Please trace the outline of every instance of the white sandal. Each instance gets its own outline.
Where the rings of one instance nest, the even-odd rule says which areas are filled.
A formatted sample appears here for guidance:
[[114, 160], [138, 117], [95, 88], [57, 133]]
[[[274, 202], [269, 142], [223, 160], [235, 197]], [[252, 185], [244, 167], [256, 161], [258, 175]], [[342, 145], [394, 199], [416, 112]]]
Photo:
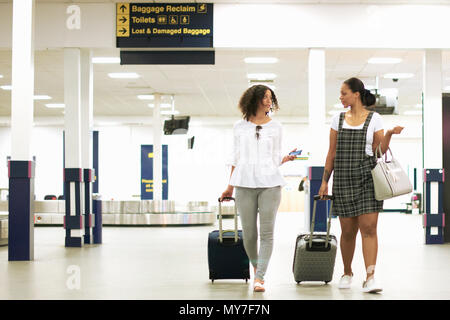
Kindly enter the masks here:
[[254, 291], [255, 292], [264, 292], [265, 290], [264, 285], [265, 284], [260, 282], [254, 281], [254, 287], [253, 285]]

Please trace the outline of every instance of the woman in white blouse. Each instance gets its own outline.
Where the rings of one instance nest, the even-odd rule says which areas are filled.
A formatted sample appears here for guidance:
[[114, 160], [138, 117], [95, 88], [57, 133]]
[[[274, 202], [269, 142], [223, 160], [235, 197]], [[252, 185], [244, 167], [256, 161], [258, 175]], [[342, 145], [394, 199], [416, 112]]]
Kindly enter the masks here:
[[[229, 185], [220, 198], [232, 197], [234, 189], [236, 189], [235, 199], [237, 208], [240, 213], [243, 233], [244, 247], [255, 272], [254, 291], [259, 292], [264, 292], [264, 278], [273, 248], [273, 234], [276, 214], [281, 200], [281, 189], [285, 182], [279, 171], [279, 166], [288, 161], [295, 160], [295, 155], [287, 155], [283, 157], [281, 153], [282, 137], [282, 125], [269, 117], [269, 111], [278, 110], [279, 106], [274, 92], [268, 87], [263, 85], [255, 85], [245, 91], [239, 102], [239, 107], [244, 119], [239, 121], [234, 126], [233, 133], [234, 137], [233, 156], [229, 164], [232, 166]], [[260, 218], [260, 248], [258, 253], [258, 240], [257, 217], [259, 211]]]

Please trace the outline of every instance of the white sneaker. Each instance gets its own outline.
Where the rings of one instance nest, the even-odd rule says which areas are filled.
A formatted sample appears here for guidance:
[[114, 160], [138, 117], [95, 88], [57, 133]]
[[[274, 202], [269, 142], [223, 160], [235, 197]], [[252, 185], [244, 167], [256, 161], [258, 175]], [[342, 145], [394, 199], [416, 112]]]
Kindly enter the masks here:
[[368, 280], [363, 282], [363, 292], [366, 293], [377, 293], [382, 291], [382, 289], [376, 282], [373, 276]]
[[341, 289], [349, 289], [351, 287], [352, 277], [353, 279], [353, 274], [352, 272], [352, 276], [347, 275], [343, 275], [340, 280], [339, 283], [338, 288]]

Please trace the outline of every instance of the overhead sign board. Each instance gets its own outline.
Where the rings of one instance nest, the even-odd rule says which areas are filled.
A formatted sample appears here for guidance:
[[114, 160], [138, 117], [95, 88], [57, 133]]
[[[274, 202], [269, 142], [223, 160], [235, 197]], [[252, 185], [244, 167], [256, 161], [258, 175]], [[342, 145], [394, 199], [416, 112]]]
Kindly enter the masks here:
[[213, 3], [117, 3], [116, 6], [116, 44], [118, 48], [166, 48], [170, 47], [177, 48], [213, 48]]

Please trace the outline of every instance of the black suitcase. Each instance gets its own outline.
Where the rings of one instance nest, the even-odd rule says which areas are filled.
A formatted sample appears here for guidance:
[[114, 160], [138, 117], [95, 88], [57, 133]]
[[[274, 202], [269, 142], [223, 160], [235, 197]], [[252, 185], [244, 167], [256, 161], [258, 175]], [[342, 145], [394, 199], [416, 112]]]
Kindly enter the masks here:
[[[222, 230], [222, 205], [219, 197], [219, 230], [215, 230], [209, 233], [208, 242], [208, 251], [209, 279], [213, 282], [217, 279], [245, 279], [246, 283], [250, 277], [249, 268], [249, 260], [244, 248], [242, 233], [242, 230], [238, 230], [237, 210], [235, 209], [235, 230]], [[229, 197], [224, 199], [233, 200], [234, 202], [234, 198]]]

